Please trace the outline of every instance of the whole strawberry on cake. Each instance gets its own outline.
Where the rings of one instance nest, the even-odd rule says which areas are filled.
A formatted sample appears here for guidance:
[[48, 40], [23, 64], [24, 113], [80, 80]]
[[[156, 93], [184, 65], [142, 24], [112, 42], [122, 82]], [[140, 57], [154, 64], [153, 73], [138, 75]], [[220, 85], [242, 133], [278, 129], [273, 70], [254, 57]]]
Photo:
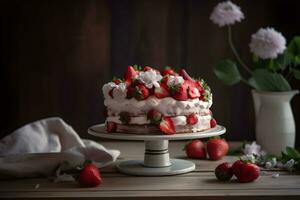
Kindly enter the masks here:
[[212, 116], [210, 109], [212, 102], [212, 94], [210, 89], [203, 79], [197, 80], [190, 77], [186, 71], [182, 69], [178, 72], [169, 68], [160, 71], [151, 67], [147, 66], [143, 68], [136, 66], [128, 66], [128, 67], [123, 79], [114, 79], [110, 82], [105, 84], [102, 89], [104, 97], [104, 104], [106, 107], [106, 128], [108, 132], [115, 132], [135, 134], [166, 134], [187, 133], [203, 131], [212, 128], [216, 127], [216, 121]]

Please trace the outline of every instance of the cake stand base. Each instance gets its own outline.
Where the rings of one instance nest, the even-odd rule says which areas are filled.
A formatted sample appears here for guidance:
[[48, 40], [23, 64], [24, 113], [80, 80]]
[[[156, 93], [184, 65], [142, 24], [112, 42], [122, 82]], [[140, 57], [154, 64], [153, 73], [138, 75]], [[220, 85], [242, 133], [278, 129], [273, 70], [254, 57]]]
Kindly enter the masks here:
[[118, 170], [122, 173], [139, 176], [162, 176], [175, 175], [180, 174], [187, 173], [194, 170], [196, 165], [192, 162], [186, 160], [176, 159], [170, 159], [171, 165], [166, 167], [148, 167], [144, 166], [144, 161], [142, 160], [129, 160], [121, 162], [117, 165]]
[[[225, 127], [218, 125], [214, 128], [210, 129], [206, 131], [191, 133], [182, 134], [166, 135], [157, 134], [143, 135], [130, 134], [118, 133], [107, 133], [105, 128], [105, 124], [101, 124], [90, 127], [88, 130], [89, 133], [95, 136], [112, 139], [131, 140], [135, 140], [144, 141], [145, 143], [144, 159], [138, 160], [131, 160], [123, 161], [117, 164], [117, 167], [120, 172], [131, 175], [144, 176], [162, 176], [175, 175], [180, 174], [187, 173], [195, 169], [195, 164], [190, 161], [178, 159], [171, 159], [169, 154], [168, 147], [169, 140], [182, 140], [203, 138], [221, 135], [225, 133], [226, 130]], [[133, 146], [128, 148], [134, 148]]]

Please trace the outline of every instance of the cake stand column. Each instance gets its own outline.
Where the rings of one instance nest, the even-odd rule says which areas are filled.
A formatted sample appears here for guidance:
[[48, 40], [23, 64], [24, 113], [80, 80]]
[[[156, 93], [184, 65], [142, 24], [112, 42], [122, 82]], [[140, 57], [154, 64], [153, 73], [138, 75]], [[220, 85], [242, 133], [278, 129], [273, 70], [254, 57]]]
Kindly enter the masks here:
[[171, 166], [170, 158], [168, 150], [168, 140], [154, 140], [152, 141], [145, 141], [145, 146], [144, 161], [143, 165], [146, 167], [166, 167]]

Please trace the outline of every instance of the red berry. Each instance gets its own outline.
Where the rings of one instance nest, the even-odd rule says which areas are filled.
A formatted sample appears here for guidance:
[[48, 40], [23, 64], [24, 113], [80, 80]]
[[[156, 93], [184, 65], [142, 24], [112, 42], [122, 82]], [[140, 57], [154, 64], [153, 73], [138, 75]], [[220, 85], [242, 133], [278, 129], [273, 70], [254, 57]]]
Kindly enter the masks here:
[[236, 176], [239, 182], [244, 183], [252, 182], [258, 178], [260, 174], [260, 168], [256, 165], [252, 163], [245, 163], [239, 160], [232, 165], [234, 175]]
[[232, 178], [233, 174], [233, 173], [232, 169], [231, 164], [230, 164], [226, 162], [224, 163], [223, 163], [217, 166], [215, 170], [215, 174], [218, 179], [222, 181], [228, 181]]
[[206, 153], [205, 144], [200, 140], [192, 140], [192, 141], [188, 143], [185, 147], [186, 155], [190, 158], [201, 159], [205, 159], [206, 157]]
[[179, 74], [179, 75], [183, 77], [184, 80], [196, 81], [194, 79], [189, 76], [187, 72], [183, 69], [180, 69]]
[[189, 87], [188, 90], [188, 96], [193, 99], [195, 98], [199, 98], [200, 97], [200, 93], [198, 89], [195, 87]]
[[148, 111], [147, 115], [147, 119], [150, 120], [151, 123], [154, 124], [159, 124], [162, 118], [162, 114], [156, 110], [154, 109], [152, 109]]
[[166, 68], [168, 69], [164, 69], [162, 72], [162, 75], [165, 76], [166, 75], [170, 75], [177, 76], [178, 74], [173, 70], [169, 68]]
[[197, 124], [198, 120], [198, 118], [196, 114], [195, 113], [191, 113], [193, 114], [188, 115], [186, 119], [187, 124], [188, 124], [192, 125]]
[[213, 117], [210, 121], [210, 125], [212, 129], [213, 128], [216, 127], [217, 123], [215, 119]]
[[160, 87], [155, 88], [154, 91], [154, 95], [158, 98], [164, 98], [169, 96], [169, 92], [167, 86], [165, 84], [161, 83], [160, 86]]
[[112, 99], [113, 97], [113, 92], [114, 88], [113, 88], [109, 91], [109, 95]]
[[94, 187], [102, 183], [102, 179], [100, 173], [100, 172], [97, 167], [93, 164], [88, 164], [84, 166], [84, 167], [81, 171], [79, 175], [78, 181], [81, 186], [84, 187]]
[[172, 97], [177, 100], [182, 101], [186, 101], [188, 98], [187, 90], [187, 86], [184, 84], [182, 84], [178, 86], [175, 90], [176, 91], [173, 91]]
[[175, 127], [173, 122], [171, 118], [169, 117], [163, 117], [162, 120], [159, 125], [160, 130], [164, 133], [168, 135], [171, 135], [176, 133]]
[[135, 85], [135, 89], [133, 95], [137, 100], [144, 100], [148, 98], [150, 94], [150, 93], [148, 89], [145, 85], [141, 84], [140, 84], [136, 86]]
[[156, 74], [160, 74], [160, 71], [156, 69], [153, 69], [153, 68], [149, 66], [145, 66], [144, 69], [144, 71], [148, 71], [152, 70], [156, 72]]
[[112, 133], [110, 132], [115, 132], [117, 128], [117, 124], [114, 122], [106, 122], [106, 128], [107, 132]]
[[122, 82], [122, 80], [118, 79], [114, 79], [112, 80], [115, 84], [119, 85], [118, 84]]
[[138, 73], [136, 70], [135, 72], [135, 70], [132, 66], [128, 66], [125, 76], [125, 81], [130, 82], [134, 81], [132, 80], [135, 79], [137, 77]]
[[218, 160], [222, 158], [228, 153], [229, 147], [228, 143], [223, 139], [219, 139], [215, 138], [217, 139], [210, 139], [207, 144], [207, 151], [210, 159], [213, 160]]

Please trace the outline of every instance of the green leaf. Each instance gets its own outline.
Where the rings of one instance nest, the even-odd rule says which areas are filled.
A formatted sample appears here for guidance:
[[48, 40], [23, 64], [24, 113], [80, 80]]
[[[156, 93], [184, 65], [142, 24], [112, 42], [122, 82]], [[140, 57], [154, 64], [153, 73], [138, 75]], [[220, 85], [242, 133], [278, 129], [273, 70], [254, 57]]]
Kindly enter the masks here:
[[299, 65], [300, 63], [300, 36], [295, 36], [291, 41], [288, 46], [288, 52], [292, 55], [293, 59], [292, 57], [292, 63], [293, 61], [294, 65]]
[[286, 69], [286, 68], [292, 61], [292, 55], [286, 51], [284, 53], [279, 55], [276, 59], [261, 59], [254, 55], [253, 54], [253, 59], [254, 67], [257, 69], [261, 68], [266, 69], [267, 69], [272, 72], [277, 72], [277, 71]]
[[293, 74], [296, 79], [300, 80], [300, 70], [294, 69], [293, 70]]
[[290, 91], [291, 89], [291, 87], [288, 82], [281, 74], [269, 72], [267, 69], [258, 69], [254, 71], [252, 79], [249, 80], [249, 82], [252, 86], [258, 90], [265, 91]]
[[293, 148], [288, 146], [287, 148], [286, 146], [286, 151], [287, 155], [288, 155], [293, 158], [295, 159], [299, 159], [300, 158], [300, 154], [297, 150]]
[[226, 84], [229, 85], [233, 85], [241, 81], [241, 76], [235, 63], [230, 60], [225, 60], [221, 62], [214, 68], [214, 72], [216, 76]]

